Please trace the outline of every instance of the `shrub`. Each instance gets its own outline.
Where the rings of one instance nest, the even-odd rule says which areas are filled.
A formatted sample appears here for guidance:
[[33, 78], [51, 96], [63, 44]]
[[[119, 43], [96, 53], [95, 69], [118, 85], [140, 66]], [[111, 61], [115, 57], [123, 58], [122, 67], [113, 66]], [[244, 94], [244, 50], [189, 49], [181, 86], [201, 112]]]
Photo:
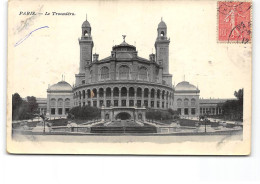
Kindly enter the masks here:
[[95, 107], [87, 106], [82, 106], [84, 107], [77, 106], [79, 107], [73, 107], [70, 111], [68, 117], [68, 118], [72, 118], [74, 117], [76, 119], [83, 119], [87, 120], [96, 119], [101, 117], [101, 112], [99, 108]]
[[52, 126], [66, 126], [68, 124], [68, 120], [66, 119], [55, 119], [53, 120], [49, 120], [48, 123], [51, 123]]
[[197, 122], [193, 120], [183, 119], [182, 118], [179, 122], [180, 126], [190, 126], [195, 127]]
[[169, 120], [173, 118], [171, 113], [168, 111], [162, 110], [158, 110], [148, 109], [146, 112], [146, 117], [147, 119], [162, 120]]
[[179, 115], [179, 112], [170, 108], [169, 107], [168, 112], [172, 115]]

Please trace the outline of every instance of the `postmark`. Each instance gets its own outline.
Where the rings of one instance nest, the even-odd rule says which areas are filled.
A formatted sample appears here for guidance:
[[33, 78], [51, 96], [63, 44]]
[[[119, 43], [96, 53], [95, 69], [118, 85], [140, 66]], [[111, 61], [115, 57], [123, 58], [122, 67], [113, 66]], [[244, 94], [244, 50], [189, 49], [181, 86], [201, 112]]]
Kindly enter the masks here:
[[252, 33], [251, 26], [251, 2], [239, 2], [231, 1], [233, 2], [223, 1], [219, 1], [217, 6], [218, 8], [218, 37], [217, 35], [218, 42], [223, 43], [247, 43], [251, 42], [251, 37]]

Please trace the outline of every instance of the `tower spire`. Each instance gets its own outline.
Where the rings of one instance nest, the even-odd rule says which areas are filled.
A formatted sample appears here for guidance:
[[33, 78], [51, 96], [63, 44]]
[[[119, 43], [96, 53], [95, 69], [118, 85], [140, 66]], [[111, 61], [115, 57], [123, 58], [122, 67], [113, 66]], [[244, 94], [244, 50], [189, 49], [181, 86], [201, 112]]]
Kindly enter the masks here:
[[[169, 74], [169, 44], [170, 42], [167, 37], [167, 26], [165, 22], [163, 21], [163, 17], [161, 17], [161, 20], [158, 25], [157, 30], [157, 37], [155, 43], [156, 61], [159, 65], [160, 62], [163, 67], [163, 74]], [[158, 52], [161, 50], [165, 50], [164, 51], [163, 53]]]
[[85, 67], [88, 63], [92, 63], [92, 56], [94, 44], [92, 39], [91, 32], [91, 26], [87, 19], [87, 14], [85, 14], [86, 18], [86, 19], [82, 24], [81, 28], [82, 30], [82, 35], [80, 40], [79, 38], [80, 52], [80, 60], [79, 73], [82, 74], [85, 72]]
[[87, 19], [87, 13], [86, 15], [86, 21]]

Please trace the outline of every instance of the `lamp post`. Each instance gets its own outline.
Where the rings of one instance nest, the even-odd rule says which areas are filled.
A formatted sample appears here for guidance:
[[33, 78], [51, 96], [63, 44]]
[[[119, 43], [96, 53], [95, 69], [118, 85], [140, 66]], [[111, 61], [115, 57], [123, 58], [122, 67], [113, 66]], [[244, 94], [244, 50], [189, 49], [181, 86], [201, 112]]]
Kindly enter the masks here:
[[206, 132], [206, 120], [204, 120], [205, 122], [205, 134]]
[[45, 135], [45, 120], [43, 120], [44, 124], [44, 128], [43, 132]]
[[45, 133], [45, 116], [43, 114], [39, 116], [42, 118], [44, 126], [43, 133], [44, 135]]
[[206, 129], [207, 118], [209, 113], [209, 111], [206, 112], [207, 115], [204, 120], [205, 122], [205, 134], [207, 132]]

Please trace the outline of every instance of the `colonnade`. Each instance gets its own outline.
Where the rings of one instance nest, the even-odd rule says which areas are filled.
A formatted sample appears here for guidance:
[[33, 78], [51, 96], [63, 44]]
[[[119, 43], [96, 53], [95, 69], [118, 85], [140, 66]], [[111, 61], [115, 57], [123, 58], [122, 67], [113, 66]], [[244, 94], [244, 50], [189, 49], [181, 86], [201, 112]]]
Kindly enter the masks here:
[[74, 92], [74, 106], [82, 106], [87, 105], [99, 107], [103, 106], [108, 107], [112, 106], [121, 107], [130, 107], [134, 106], [141, 107], [145, 107], [165, 109], [173, 107], [173, 91], [169, 89], [150, 88], [144, 87], [101, 87], [99, 88], [89, 88], [78, 90]]

